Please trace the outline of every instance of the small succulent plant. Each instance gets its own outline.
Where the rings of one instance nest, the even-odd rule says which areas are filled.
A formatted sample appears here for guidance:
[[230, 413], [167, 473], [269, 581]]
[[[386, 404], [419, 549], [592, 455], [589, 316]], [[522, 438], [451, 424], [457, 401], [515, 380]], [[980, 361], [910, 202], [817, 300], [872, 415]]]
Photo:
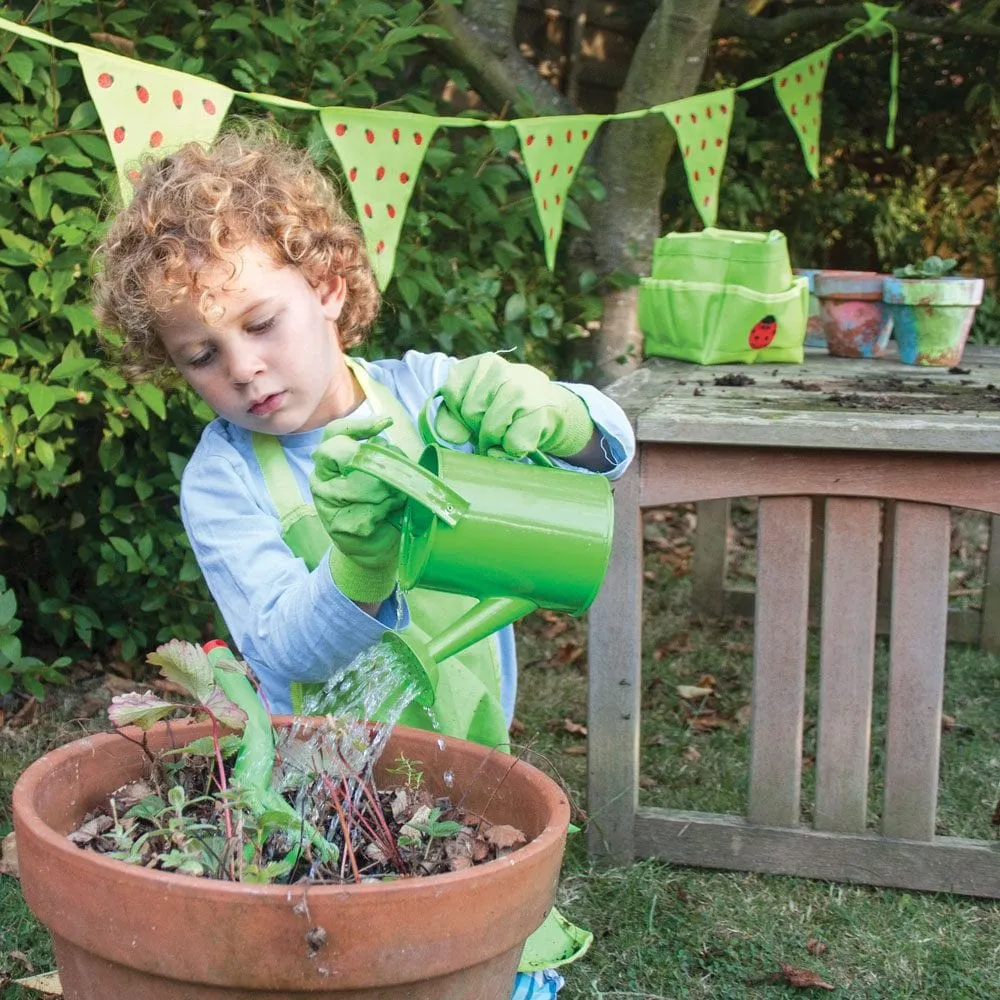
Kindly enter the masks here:
[[908, 264], [893, 271], [894, 276], [902, 278], [940, 278], [948, 275], [956, 268], [958, 261], [953, 258], [942, 258], [936, 255], [931, 255], [921, 262]]

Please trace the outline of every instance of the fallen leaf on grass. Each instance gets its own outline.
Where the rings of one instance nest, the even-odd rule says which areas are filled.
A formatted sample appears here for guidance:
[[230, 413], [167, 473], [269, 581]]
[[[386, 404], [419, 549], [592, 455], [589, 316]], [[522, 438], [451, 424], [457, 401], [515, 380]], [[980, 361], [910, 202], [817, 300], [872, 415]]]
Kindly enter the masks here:
[[587, 749], [585, 745], [577, 744], [562, 749], [562, 753], [568, 755], [581, 756], [586, 755]]
[[19, 879], [19, 872], [18, 859], [15, 834], [11, 831], [3, 839], [2, 844], [0, 844], [0, 874], [5, 874]]
[[51, 997], [62, 997], [61, 983], [57, 971], [15, 980], [15, 984], [31, 989]]
[[587, 736], [588, 732], [586, 725], [578, 723], [566, 716], [563, 721], [563, 727], [566, 732], [574, 735]]
[[782, 976], [788, 985], [798, 988], [818, 988], [828, 990], [835, 990], [834, 986], [826, 982], [811, 970], [790, 965], [782, 962], [780, 966]]
[[34, 973], [34, 967], [27, 955], [20, 951], [10, 951], [8, 957], [12, 959], [19, 961], [29, 973]]
[[714, 688], [708, 687], [702, 687], [687, 685], [678, 685], [676, 689], [680, 698], [687, 700], [696, 700], [709, 697], [715, 694]]
[[519, 735], [524, 733], [526, 728], [524, 724], [518, 718], [514, 717], [512, 720], [508, 730], [509, 735]]
[[566, 631], [569, 626], [569, 617], [547, 610], [539, 612], [547, 624], [541, 631], [542, 637], [550, 640]]
[[572, 664], [584, 654], [584, 647], [579, 643], [572, 641], [568, 641], [560, 646], [549, 662], [554, 665], [563, 666], [567, 666]]
[[822, 942], [814, 938], [808, 940], [806, 947], [811, 954], [818, 956], [823, 954], [826, 950], [827, 946]]
[[720, 729], [733, 729], [734, 725], [731, 719], [712, 713], [708, 713], [696, 716], [688, 720], [693, 731], [698, 732], [711, 732]]
[[684, 760], [694, 763], [700, 760], [701, 754], [699, 750], [693, 746], [686, 746], [681, 755]]

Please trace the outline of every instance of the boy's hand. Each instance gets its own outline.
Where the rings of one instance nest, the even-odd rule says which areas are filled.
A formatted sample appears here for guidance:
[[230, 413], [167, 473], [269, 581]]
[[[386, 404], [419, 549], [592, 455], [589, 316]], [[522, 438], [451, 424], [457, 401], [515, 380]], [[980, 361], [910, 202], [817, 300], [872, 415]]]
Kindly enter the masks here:
[[573, 456], [583, 450], [591, 439], [595, 428], [584, 402], [573, 392], [550, 381], [544, 373], [530, 365], [509, 363], [497, 354], [487, 353], [459, 361], [453, 365], [440, 391], [443, 401], [434, 424], [442, 439], [460, 445], [474, 438], [477, 450], [484, 455], [497, 446], [512, 457], [520, 458], [535, 450], [561, 457]]
[[331, 574], [340, 591], [355, 602], [378, 604], [391, 594], [397, 577], [400, 532], [392, 520], [402, 509], [406, 501], [405, 495], [365, 472], [347, 468], [362, 441], [378, 434], [389, 423], [385, 419], [363, 423], [345, 418], [328, 424], [322, 442], [313, 454], [315, 467], [310, 479], [310, 487], [320, 521], [333, 542], [330, 557]]

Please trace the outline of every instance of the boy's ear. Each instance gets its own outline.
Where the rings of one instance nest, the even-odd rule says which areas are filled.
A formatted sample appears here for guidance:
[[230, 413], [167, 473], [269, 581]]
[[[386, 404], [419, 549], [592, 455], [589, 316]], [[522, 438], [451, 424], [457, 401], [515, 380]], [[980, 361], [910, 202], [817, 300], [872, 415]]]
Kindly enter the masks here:
[[320, 283], [317, 288], [325, 316], [332, 321], [337, 321], [342, 311], [346, 296], [347, 286], [346, 279], [341, 275], [334, 275]]

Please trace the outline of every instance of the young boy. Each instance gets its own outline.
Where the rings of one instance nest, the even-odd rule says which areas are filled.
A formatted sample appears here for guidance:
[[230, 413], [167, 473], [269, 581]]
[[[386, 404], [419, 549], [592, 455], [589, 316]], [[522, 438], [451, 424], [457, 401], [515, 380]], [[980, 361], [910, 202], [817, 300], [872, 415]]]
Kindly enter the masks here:
[[[208, 149], [194, 143], [142, 169], [131, 203], [117, 215], [96, 255], [101, 267], [94, 288], [99, 322], [120, 334], [125, 374], [134, 379], [175, 369], [218, 415], [206, 428], [181, 480], [181, 513], [194, 553], [236, 645], [260, 682], [263, 697], [272, 713], [291, 712], [299, 685], [330, 680], [392, 628], [435, 634], [469, 606], [469, 599], [424, 591], [401, 594], [395, 580], [400, 535], [392, 520], [405, 498], [366, 473], [345, 468], [355, 440], [378, 434], [415, 458], [422, 448], [414, 423], [427, 398], [440, 393], [437, 431], [458, 448], [501, 449], [518, 458], [538, 448], [560, 464], [618, 477], [635, 453], [631, 427], [619, 407], [591, 386], [555, 384], [536, 369], [487, 354], [459, 361], [441, 354], [407, 353], [402, 359], [367, 362], [348, 358], [378, 314], [379, 296], [360, 231], [310, 158], [260, 129], [225, 133]], [[513, 630], [510, 626], [446, 661], [436, 692], [433, 720], [414, 705], [403, 721], [504, 746], [517, 692]]]

